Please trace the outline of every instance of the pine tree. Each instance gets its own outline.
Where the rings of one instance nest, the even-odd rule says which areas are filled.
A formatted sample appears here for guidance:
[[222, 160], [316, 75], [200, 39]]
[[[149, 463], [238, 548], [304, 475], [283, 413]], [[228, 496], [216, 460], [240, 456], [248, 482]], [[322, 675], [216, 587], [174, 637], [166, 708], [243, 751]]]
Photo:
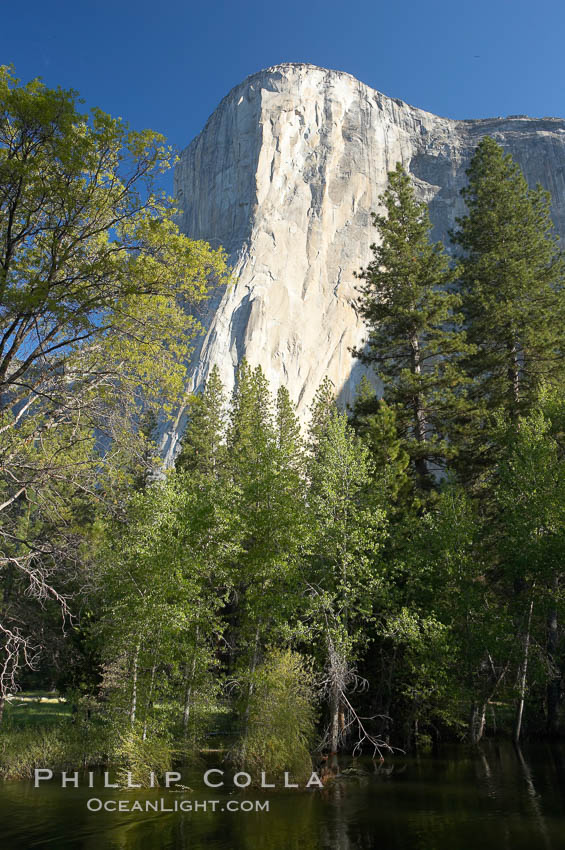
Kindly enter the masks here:
[[[241, 552], [241, 529], [233, 508], [237, 492], [229, 477], [227, 445], [228, 407], [218, 368], [214, 365], [202, 394], [191, 397], [188, 407], [188, 419], [179, 454], [176, 461], [176, 476], [171, 479], [171, 486], [177, 486], [178, 535], [185, 541], [186, 557], [179, 575], [184, 577], [191, 574], [194, 562], [203, 580], [202, 608], [212, 613], [225, 609], [226, 600], [233, 590], [233, 578], [231, 566]], [[187, 734], [197, 686], [199, 663], [206, 649], [219, 633], [219, 628], [212, 635], [204, 617], [194, 620], [184, 641], [186, 645], [184, 662], [182, 666], [183, 688], [183, 734]]]
[[[327, 740], [332, 753], [336, 752], [346, 732], [346, 713], [353, 726], [358, 718], [346, 695], [346, 691], [355, 681], [354, 666], [366, 639], [364, 628], [382, 589], [377, 557], [384, 541], [386, 518], [382, 507], [375, 505], [372, 490], [372, 468], [369, 452], [348, 423], [346, 414], [330, 402], [331, 385], [324, 381], [314, 401], [310, 438], [311, 451], [308, 464], [309, 493], [308, 498], [311, 519], [312, 541], [308, 579], [311, 608], [306, 619], [312, 632], [312, 639], [325, 665], [325, 686], [329, 707], [329, 726]], [[377, 740], [368, 734], [367, 741], [378, 748]]]
[[188, 422], [181, 444], [181, 449], [176, 460], [176, 470], [217, 475], [225, 459], [226, 449], [225, 445], [227, 414], [227, 405], [223, 387], [217, 366], [214, 365], [202, 394], [191, 397], [188, 406]]
[[304, 447], [296, 412], [287, 389], [281, 385], [277, 392], [275, 414], [276, 447], [280, 455], [279, 463], [281, 468], [294, 469], [297, 474], [303, 471], [304, 459]]
[[231, 618], [230, 640], [247, 672], [252, 678], [268, 640], [280, 640], [296, 610], [296, 573], [302, 538], [306, 535], [304, 484], [297, 461], [299, 446], [299, 432], [295, 414], [287, 394], [279, 391], [275, 410], [267, 381], [261, 367], [252, 370], [244, 360], [240, 367], [233, 397], [228, 435], [228, 468], [234, 495], [232, 509], [237, 519], [242, 541], [242, 551], [233, 567], [236, 592]]
[[327, 430], [328, 424], [334, 413], [336, 400], [334, 383], [327, 377], [325, 377], [315, 393], [314, 399], [310, 411], [310, 417], [308, 439], [308, 446], [310, 453], [315, 452], [320, 440], [324, 438]]
[[363, 362], [373, 365], [383, 383], [385, 401], [394, 407], [403, 446], [410, 456], [412, 472], [420, 488], [426, 491], [432, 484], [433, 467], [445, 464], [450, 451], [445, 441], [446, 425], [458, 407], [456, 391], [462, 384], [462, 376], [457, 365], [459, 356], [465, 347], [461, 331], [456, 327], [461, 299], [450, 287], [452, 275], [447, 257], [440, 243], [430, 244], [431, 227], [426, 205], [417, 201], [409, 178], [400, 165], [389, 176], [389, 186], [381, 198], [386, 214], [373, 216], [381, 241], [372, 245], [373, 259], [359, 275], [365, 282], [360, 289], [359, 307], [370, 331], [364, 347], [353, 353]]
[[384, 503], [406, 506], [406, 502], [411, 500], [413, 494], [408, 473], [409, 457], [398, 434], [395, 410], [383, 399], [379, 399], [375, 390], [367, 378], [363, 376], [357, 388], [354, 403], [351, 411], [350, 424], [369, 450], [374, 469], [373, 476], [379, 500]]
[[467, 336], [472, 348], [465, 358], [465, 368], [472, 381], [469, 392], [472, 405], [458, 438], [469, 467], [476, 468], [492, 462], [492, 438], [497, 426], [492, 415], [496, 412], [506, 420], [515, 422], [535, 406], [542, 386], [559, 383], [563, 377], [563, 364], [565, 303], [563, 288], [565, 268], [550, 217], [550, 196], [540, 186], [530, 189], [519, 167], [492, 138], [485, 137], [478, 146], [467, 173], [470, 182], [462, 191], [468, 210], [467, 215], [457, 220], [458, 229], [451, 236], [462, 251], [459, 274]]

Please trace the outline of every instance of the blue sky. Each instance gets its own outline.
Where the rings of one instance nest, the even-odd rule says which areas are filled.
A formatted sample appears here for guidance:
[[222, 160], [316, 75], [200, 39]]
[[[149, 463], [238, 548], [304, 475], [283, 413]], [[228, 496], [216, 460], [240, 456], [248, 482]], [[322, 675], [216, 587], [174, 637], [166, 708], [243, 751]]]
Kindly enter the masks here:
[[565, 4], [560, 0], [450, 0], [407, 0], [395, 7], [391, 0], [341, 0], [274, 0], [242, 2], [196, 2], [179, 0], [25, 0], [3, 6], [0, 22], [0, 64], [13, 63], [22, 81], [40, 75], [48, 85], [77, 88], [88, 106], [96, 106], [127, 119], [135, 128], [150, 127], [164, 133], [180, 149], [196, 135], [223, 95], [252, 72], [285, 61], [302, 61], [347, 71], [378, 90], [438, 114], [460, 119], [522, 113], [534, 116], [565, 116], [564, 58]]

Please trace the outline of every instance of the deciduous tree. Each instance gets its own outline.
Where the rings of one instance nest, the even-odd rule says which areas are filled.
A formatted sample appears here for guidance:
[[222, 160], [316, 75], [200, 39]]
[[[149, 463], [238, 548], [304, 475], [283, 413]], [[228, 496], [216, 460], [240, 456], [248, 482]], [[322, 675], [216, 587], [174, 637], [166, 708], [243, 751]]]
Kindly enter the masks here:
[[[75, 91], [51, 90], [38, 80], [20, 86], [9, 69], [0, 69], [0, 501], [1, 527], [0, 579], [5, 580], [7, 568], [16, 570], [31, 596], [55, 599], [67, 614], [66, 588], [55, 578], [54, 570], [64, 564], [66, 573], [81, 560], [76, 500], [118, 508], [117, 487], [133, 455], [142, 458], [146, 443], [135, 439], [141, 415], [152, 406], [166, 412], [182, 392], [190, 341], [200, 328], [190, 306], [206, 297], [211, 285], [226, 280], [225, 256], [204, 243], [190, 241], [177, 230], [172, 203], [156, 187], [157, 178], [175, 159], [163, 137], [151, 131], [135, 131], [98, 109], [82, 115]], [[11, 600], [9, 617], [0, 601], [1, 647], [11, 672], [23, 661], [31, 662], [35, 644]], [[12, 673], [0, 678], [0, 693], [13, 685]]]

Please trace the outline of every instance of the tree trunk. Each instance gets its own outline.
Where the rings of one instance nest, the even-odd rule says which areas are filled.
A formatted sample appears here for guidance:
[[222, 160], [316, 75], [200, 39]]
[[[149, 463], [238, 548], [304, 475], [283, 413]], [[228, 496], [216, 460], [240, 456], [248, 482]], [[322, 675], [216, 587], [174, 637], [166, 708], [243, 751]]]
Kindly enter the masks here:
[[0, 725], [2, 724], [5, 704], [5, 697], [1, 695], [0, 700]]
[[513, 738], [514, 742], [518, 743], [520, 738], [527, 681], [531, 626], [534, 603], [534, 587], [532, 587], [532, 594], [529, 608], [526, 628], [523, 639], [523, 657], [519, 675], [519, 696], [516, 715]]
[[[561, 675], [560, 671], [557, 675], [553, 675], [547, 686], [547, 731], [550, 736], [555, 737], [559, 734], [559, 715], [558, 717], [561, 688]], [[552, 602], [552, 607], [548, 616], [548, 632], [547, 647], [549, 660], [554, 670], [557, 666], [558, 632], [558, 617], [555, 605], [555, 600], [558, 589], [558, 579], [554, 578], [553, 589], [554, 598]]]
[[257, 666], [259, 650], [259, 643], [261, 620], [257, 625], [254, 644], [254, 648], [250, 668], [250, 680], [248, 690], [247, 702], [244, 717], [243, 742], [243, 755], [245, 752], [245, 738], [247, 737], [250, 712], [250, 704], [253, 691], [253, 683], [252, 678]]
[[470, 727], [471, 741], [473, 745], [477, 745], [483, 737], [486, 725], [486, 721], [487, 701], [480, 703], [473, 702], [470, 723]]
[[156, 662], [154, 662], [151, 669], [151, 673], [149, 690], [148, 695], [144, 720], [143, 729], [142, 740], [145, 741], [147, 737], [147, 730], [148, 718], [150, 710], [152, 706], [152, 699], [156, 669]]
[[342, 701], [340, 701], [339, 714], [339, 732], [340, 736], [343, 740], [345, 736], [346, 727], [345, 718], [345, 709]]
[[139, 642], [136, 647], [133, 660], [132, 677], [132, 692], [130, 712], [130, 724], [133, 728], [136, 719], [137, 699], [138, 668], [138, 663], [140, 648]]
[[510, 384], [512, 403], [511, 405], [512, 417], [515, 421], [518, 417], [521, 391], [520, 380], [521, 380], [518, 347], [515, 339], [508, 345], [510, 357], [510, 363], [508, 371], [508, 379]]
[[334, 754], [338, 752], [339, 744], [339, 724], [340, 702], [340, 697], [339, 688], [336, 681], [332, 686], [330, 698], [330, 752]]
[[183, 737], [187, 738], [188, 727], [191, 705], [192, 690], [196, 668], [197, 652], [199, 632], [197, 627], [195, 635], [195, 641], [193, 655], [190, 664], [186, 664], [186, 685], [183, 714]]
[[[417, 442], [423, 445], [427, 440], [427, 426], [425, 413], [419, 392], [414, 398], [413, 404], [414, 424], [414, 436]], [[428, 485], [429, 473], [427, 462], [425, 458], [421, 457], [415, 460], [415, 468], [420, 485], [422, 489], [426, 489]], [[415, 334], [411, 339], [412, 359], [412, 373], [419, 376], [421, 372], [420, 347], [418, 338]]]

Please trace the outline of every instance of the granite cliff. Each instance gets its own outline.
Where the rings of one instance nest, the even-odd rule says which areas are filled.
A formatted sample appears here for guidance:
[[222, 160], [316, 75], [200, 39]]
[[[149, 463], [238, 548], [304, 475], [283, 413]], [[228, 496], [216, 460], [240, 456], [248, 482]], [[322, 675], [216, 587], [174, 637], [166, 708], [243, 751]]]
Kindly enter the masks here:
[[[181, 213], [181, 228], [187, 235], [226, 247], [234, 271], [235, 285], [211, 300], [202, 319], [207, 331], [195, 353], [189, 390], [201, 388], [213, 364], [217, 364], [226, 387], [231, 391], [238, 362], [245, 356], [252, 365], [261, 364], [273, 387], [285, 383], [303, 418], [324, 375], [332, 379], [344, 404], [350, 400], [364, 368], [350, 356], [350, 348], [363, 340], [363, 327], [355, 308], [355, 271], [367, 263], [375, 233], [369, 217], [386, 185], [387, 174], [399, 160], [413, 177], [419, 197], [429, 202], [435, 238], [444, 238], [463, 208], [459, 193], [470, 157], [482, 135], [492, 135], [518, 161], [531, 185], [539, 182], [552, 192], [554, 220], [561, 235], [565, 237], [565, 120], [556, 118], [535, 119], [522, 116], [467, 121], [444, 119], [373, 90], [348, 74], [303, 64], [285, 64], [266, 69], [246, 79], [224, 98], [201, 132], [183, 152], [175, 171], [175, 193]], [[183, 429], [183, 411], [165, 440], [164, 453], [170, 462]]]

